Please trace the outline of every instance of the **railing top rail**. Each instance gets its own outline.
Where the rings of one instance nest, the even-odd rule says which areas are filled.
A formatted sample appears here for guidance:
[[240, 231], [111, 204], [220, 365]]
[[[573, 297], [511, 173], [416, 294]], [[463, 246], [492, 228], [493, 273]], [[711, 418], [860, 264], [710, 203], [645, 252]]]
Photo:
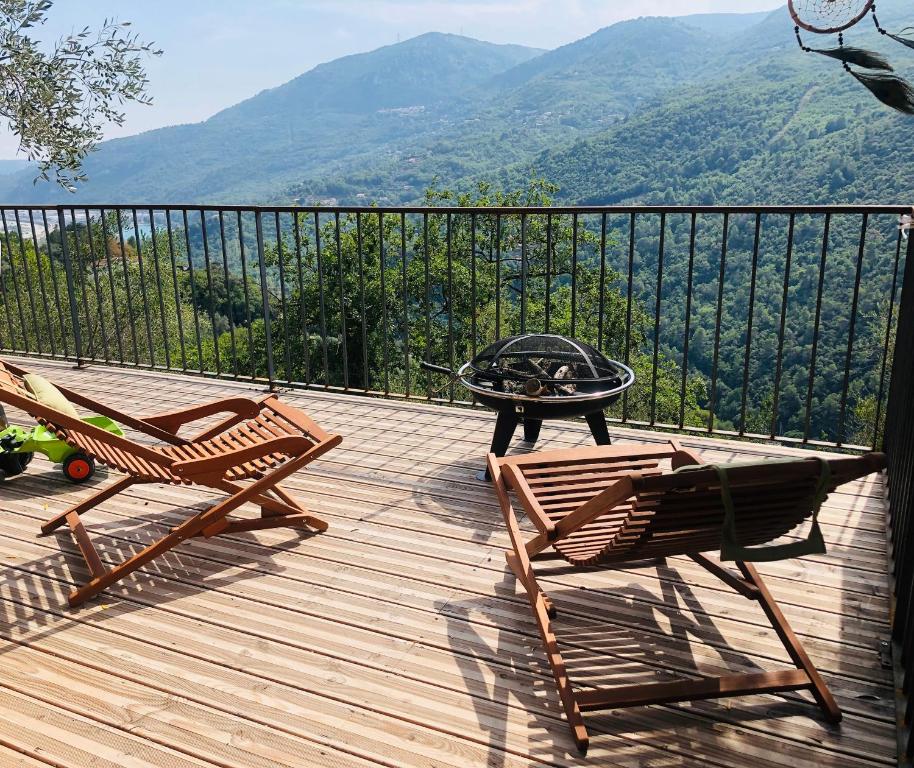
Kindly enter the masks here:
[[164, 210], [265, 212], [344, 213], [364, 213], [465, 214], [476, 213], [508, 215], [535, 212], [593, 214], [727, 213], [766, 214], [910, 214], [913, 206], [898, 204], [843, 205], [563, 205], [541, 206], [426, 206], [406, 205], [379, 206], [265, 205], [152, 203], [146, 202], [125, 204], [105, 203], [88, 203], [71, 201], [65, 203], [47, 204], [0, 203], [0, 210], [56, 210], [60, 208], [83, 210]]

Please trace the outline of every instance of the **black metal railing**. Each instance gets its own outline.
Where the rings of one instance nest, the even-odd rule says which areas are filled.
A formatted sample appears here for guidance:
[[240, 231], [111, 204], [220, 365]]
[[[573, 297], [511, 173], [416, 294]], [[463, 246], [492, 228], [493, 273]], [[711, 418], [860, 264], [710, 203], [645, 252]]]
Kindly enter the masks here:
[[880, 445], [891, 376], [897, 294], [906, 259], [898, 223], [901, 206], [687, 207], [340, 208], [80, 205], [0, 207], [0, 349], [11, 352], [238, 378], [282, 386], [310, 387], [461, 403], [461, 389], [420, 369], [423, 359], [454, 367], [497, 337], [542, 330], [579, 337], [635, 369], [639, 382], [608, 415], [632, 425], [815, 445], [863, 448]]
[[[911, 689], [914, 682], [914, 576], [914, 463], [914, 343], [914, 273], [908, 272], [904, 281], [895, 337], [893, 360], [893, 374], [889, 392], [884, 446], [888, 459], [888, 501], [889, 551], [894, 603], [892, 613], [893, 656], [900, 694], [899, 723], [902, 730], [901, 748], [904, 758], [914, 758], [914, 697]], [[914, 260], [914, 236], [907, 241], [907, 257]]]

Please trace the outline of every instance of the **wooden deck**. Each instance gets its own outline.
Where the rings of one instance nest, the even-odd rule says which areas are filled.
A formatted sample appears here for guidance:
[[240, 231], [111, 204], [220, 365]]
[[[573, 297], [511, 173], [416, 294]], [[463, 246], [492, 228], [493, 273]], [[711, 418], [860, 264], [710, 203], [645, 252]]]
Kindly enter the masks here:
[[[280, 530], [189, 542], [80, 610], [66, 608], [66, 593], [87, 574], [68, 533], [37, 537], [39, 523], [91, 491], [71, 484], [38, 457], [26, 473], [0, 488], [0, 766], [476, 766], [854, 766], [891, 765], [895, 760], [894, 692], [877, 647], [888, 636], [882, 477], [850, 484], [831, 497], [821, 516], [830, 554], [761, 566], [771, 589], [846, 713], [840, 728], [826, 726], [801, 693], [621, 710], [588, 716], [592, 744], [585, 760], [574, 749], [528, 608], [503, 562], [507, 541], [491, 489], [476, 479], [494, 423], [492, 414], [318, 392], [287, 394], [345, 442], [289, 483], [332, 528], [316, 537]], [[558, 630], [577, 680], [627, 683], [665, 678], [666, 668], [688, 675], [776, 668], [787, 659], [758, 606], [730, 592], [691, 560], [671, 559], [663, 566], [581, 574], [559, 571], [542, 582], [561, 609]], [[255, 388], [228, 382], [98, 367], [82, 370], [42, 361], [31, 368], [136, 413], [150, 413]], [[206, 497], [183, 488], [140, 486], [89, 514], [86, 521], [104, 558], [123, 558]], [[682, 441], [717, 461], [784, 454], [787, 449], [688, 438]], [[562, 448], [591, 440], [583, 423], [545, 424], [540, 445]], [[661, 440], [660, 435], [615, 429], [616, 443]], [[92, 484], [108, 482], [101, 471]]]

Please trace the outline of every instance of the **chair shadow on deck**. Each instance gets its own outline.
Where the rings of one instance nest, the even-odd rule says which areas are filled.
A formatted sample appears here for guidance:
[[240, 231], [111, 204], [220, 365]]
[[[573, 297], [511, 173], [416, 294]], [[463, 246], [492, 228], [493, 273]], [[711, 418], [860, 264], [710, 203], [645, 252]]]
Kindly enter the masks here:
[[[551, 583], [548, 592], [559, 611], [555, 629], [570, 676], [577, 687], [606, 687], [664, 682], [680, 678], [763, 671], [763, 667], [729, 643], [674, 566], [660, 561], [634, 564], [618, 570], [655, 569], [660, 589], [649, 588], [637, 580], [609, 590], [568, 586], [569, 567], [545, 571], [545, 582], [551, 574], [562, 578], [561, 587]], [[443, 603], [438, 607], [448, 623], [451, 647], [477, 711], [480, 727], [489, 734], [490, 765], [500, 765], [498, 758], [506, 747], [512, 709], [530, 717], [529, 732], [535, 757], [545, 760], [559, 756], [580, 757], [567, 728], [539, 635], [524, 594], [508, 569], [495, 588], [500, 601], [485, 598]], [[811, 699], [797, 693], [741, 701], [737, 714], [723, 700], [610, 710], [588, 714], [588, 724], [594, 737], [593, 749], [607, 748], [623, 762], [626, 756], [636, 764], [660, 753], [648, 744], [657, 733], [663, 732], [663, 765], [695, 765], [695, 728], [702, 728], [706, 734], [720, 733], [718, 722], [744, 724], [754, 721], [810, 714]], [[492, 725], [493, 708], [502, 721]], [[781, 647], [771, 632], [773, 650]], [[725, 731], [720, 736], [722, 746], [729, 741]], [[464, 640], [469, 632], [473, 642]]]
[[[296, 528], [287, 529], [288, 538], [264, 548], [252, 533], [238, 532], [220, 544], [232, 552], [219, 551], [220, 537], [188, 540], [116, 583], [83, 606], [71, 609], [66, 602], [69, 591], [88, 580], [89, 571], [68, 529], [64, 528], [46, 536], [39, 535], [40, 524], [56, 510], [39, 508], [33, 513], [13, 512], [20, 517], [29, 517], [36, 537], [22, 545], [26, 551], [37, 545], [48, 548], [48, 553], [36, 558], [9, 557], [0, 577], [0, 627], [8, 628], [11, 638], [19, 644], [47, 637], [78, 623], [102, 623], [111, 618], [151, 607], [166, 607], [168, 603], [191, 595], [223, 589], [248, 579], [283, 573], [285, 569], [268, 557], [272, 553], [294, 548], [314, 532]], [[148, 507], [131, 517], [133, 509], [110, 519], [117, 510], [117, 500], [108, 500], [86, 516], [87, 529], [105, 565], [122, 562], [137, 553], [191, 513], [211, 505], [208, 501], [168, 508], [168, 502], [149, 496]], [[72, 486], [50, 482], [36, 499], [49, 498], [72, 490]], [[0, 643], [0, 654], [16, 646]], [[111, 481], [101, 476], [96, 486]], [[40, 482], [43, 477], [36, 473], [33, 479]]]

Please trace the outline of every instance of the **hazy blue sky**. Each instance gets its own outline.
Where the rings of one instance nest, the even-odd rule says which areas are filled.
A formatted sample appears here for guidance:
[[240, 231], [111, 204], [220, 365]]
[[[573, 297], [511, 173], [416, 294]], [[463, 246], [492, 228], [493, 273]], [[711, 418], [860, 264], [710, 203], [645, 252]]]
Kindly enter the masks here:
[[[264, 89], [279, 85], [319, 64], [344, 55], [366, 51], [429, 31], [458, 33], [498, 43], [517, 43], [550, 49], [579, 38], [616, 21], [646, 15], [679, 15], [708, 12], [744, 12], [773, 9], [783, 4], [783, 0], [571, 0], [55, 0], [48, 24], [34, 36], [50, 41], [75, 28], [99, 25], [107, 15], [133, 22], [135, 29], [164, 49], [163, 57], [147, 62], [154, 106], [129, 108], [126, 126], [108, 130], [107, 137], [131, 134], [166, 125], [199, 121]], [[18, 142], [5, 127], [0, 133], [0, 158], [14, 158]]]

